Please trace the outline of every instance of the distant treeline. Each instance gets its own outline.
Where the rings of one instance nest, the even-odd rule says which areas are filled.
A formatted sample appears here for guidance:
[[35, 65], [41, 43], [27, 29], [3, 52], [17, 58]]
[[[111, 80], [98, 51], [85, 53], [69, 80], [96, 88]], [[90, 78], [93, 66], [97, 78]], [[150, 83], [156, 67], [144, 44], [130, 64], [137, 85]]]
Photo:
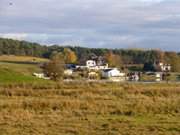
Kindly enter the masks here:
[[110, 51], [115, 54], [120, 56], [124, 64], [143, 64], [149, 62], [153, 62], [162, 60], [162, 58], [171, 61], [173, 57], [174, 61], [177, 57], [179, 62], [180, 55], [179, 53], [171, 52], [163, 52], [159, 50], [152, 50], [124, 49], [114, 49], [94, 48], [75, 47], [69, 46], [61, 46], [55, 45], [49, 46], [41, 45], [37, 43], [33, 43], [25, 41], [21, 41], [9, 39], [0, 38], [0, 55], [13, 55], [32, 56], [41, 57], [45, 58], [49, 58], [53, 52], [61, 52], [66, 48], [68, 48], [75, 52], [79, 61], [83, 59], [87, 59], [91, 56], [94, 55], [99, 56], [103, 56], [108, 52]]

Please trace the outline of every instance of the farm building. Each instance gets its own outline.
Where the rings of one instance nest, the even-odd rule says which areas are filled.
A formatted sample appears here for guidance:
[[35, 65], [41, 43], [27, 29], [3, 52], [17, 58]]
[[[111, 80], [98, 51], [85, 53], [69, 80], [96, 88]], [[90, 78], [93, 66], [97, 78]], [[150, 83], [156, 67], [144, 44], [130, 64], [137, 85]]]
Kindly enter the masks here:
[[120, 72], [117, 68], [113, 68], [111, 69], [106, 69], [102, 70], [102, 77], [108, 79], [112, 81], [125, 81], [126, 78], [125, 73]]
[[86, 62], [86, 66], [89, 68], [97, 66], [96, 65], [96, 61], [92, 60], [87, 60]]
[[163, 72], [167, 72], [171, 71], [171, 67], [172, 68], [170, 64], [166, 64], [162, 62], [157, 62], [155, 66], [159, 69], [159, 71]]
[[67, 70], [64, 70], [64, 75], [68, 75], [68, 76], [73, 74], [73, 70], [69, 69], [65, 69]]
[[140, 73], [138, 72], [130, 72], [132, 73], [128, 73], [127, 77], [128, 75], [127, 79], [130, 81], [139, 81], [140, 79]]
[[85, 65], [78, 65], [76, 66], [77, 70], [78, 68], [83, 69], [87, 69], [85, 68], [92, 70], [99, 70], [108, 69], [108, 64], [98, 62], [98, 63], [94, 60], [87, 60]]
[[161, 71], [165, 72], [170, 71], [171, 71], [171, 65], [169, 64], [159, 63], [160, 68], [161, 66]]

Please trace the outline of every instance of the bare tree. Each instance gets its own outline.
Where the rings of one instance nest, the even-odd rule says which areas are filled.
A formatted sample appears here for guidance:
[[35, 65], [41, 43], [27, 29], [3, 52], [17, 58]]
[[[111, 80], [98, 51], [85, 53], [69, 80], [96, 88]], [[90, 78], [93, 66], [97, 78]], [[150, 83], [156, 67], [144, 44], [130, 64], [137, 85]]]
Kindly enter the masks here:
[[65, 65], [64, 58], [62, 54], [60, 53], [56, 53], [58, 54], [54, 54], [51, 58], [51, 60], [47, 63], [45, 64], [44, 69], [44, 73], [53, 80], [57, 81], [58, 80], [62, 79], [63, 77]]

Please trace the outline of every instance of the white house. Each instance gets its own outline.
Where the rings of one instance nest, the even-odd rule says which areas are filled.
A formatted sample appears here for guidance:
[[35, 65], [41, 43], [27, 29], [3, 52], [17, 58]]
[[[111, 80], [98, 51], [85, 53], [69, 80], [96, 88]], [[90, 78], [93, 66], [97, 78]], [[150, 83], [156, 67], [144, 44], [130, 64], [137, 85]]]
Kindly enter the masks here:
[[65, 69], [67, 70], [64, 70], [64, 74], [69, 76], [73, 74], [73, 70], [69, 69]]
[[155, 76], [156, 78], [157, 83], [158, 82], [162, 81], [162, 73], [160, 72], [156, 72]]
[[117, 68], [114, 68], [110, 69], [106, 69], [102, 70], [102, 77], [105, 78], [106, 78], [112, 81], [125, 81], [125, 77], [126, 79], [125, 74], [125, 73], [120, 72]]
[[97, 64], [95, 60], [87, 60], [86, 62], [86, 66], [88, 69], [97, 70], [101, 70], [108, 69], [108, 64], [103, 64], [105, 65], [101, 64]]
[[159, 62], [159, 66], [162, 72], [166, 72], [171, 71], [171, 65], [169, 64], [165, 64], [161, 62], [160, 64]]
[[92, 60], [88, 60], [86, 61], [86, 65], [89, 69], [91, 67], [95, 67], [96, 65], [96, 61]]
[[137, 72], [130, 72], [132, 73], [128, 73], [128, 75], [127, 80], [132, 81], [139, 81], [140, 79], [140, 74]]
[[76, 69], [82, 69], [97, 70], [101, 70], [108, 69], [108, 64], [106, 63], [105, 62], [102, 57], [99, 57], [99, 59], [90, 59], [86, 61], [84, 65], [76, 65]]

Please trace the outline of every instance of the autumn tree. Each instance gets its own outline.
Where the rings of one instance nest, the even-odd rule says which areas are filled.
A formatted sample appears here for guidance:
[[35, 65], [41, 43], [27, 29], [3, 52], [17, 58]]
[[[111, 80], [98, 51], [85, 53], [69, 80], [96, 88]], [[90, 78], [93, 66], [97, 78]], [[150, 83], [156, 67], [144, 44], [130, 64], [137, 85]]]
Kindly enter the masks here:
[[155, 53], [156, 61], [160, 62], [164, 62], [165, 60], [165, 53], [163, 51], [159, 50], [155, 50]]
[[122, 65], [122, 60], [120, 56], [120, 55], [115, 54], [114, 55], [112, 51], [110, 51], [105, 54], [105, 58], [109, 65], [109, 66], [116, 67], [120, 68]]
[[65, 63], [76, 63], [77, 61], [77, 57], [74, 51], [71, 50], [67, 48], [65, 48], [63, 52], [65, 61]]
[[57, 54], [53, 54], [53, 56], [52, 56], [50, 61], [44, 65], [44, 73], [53, 80], [57, 81], [58, 80], [62, 79], [63, 77], [65, 64], [63, 54], [61, 53], [55, 53]]
[[166, 56], [166, 62], [172, 66], [172, 71], [175, 72], [180, 72], [180, 57], [176, 54], [178, 53], [172, 52], [166, 52], [165, 56], [166, 54], [165, 58]]

